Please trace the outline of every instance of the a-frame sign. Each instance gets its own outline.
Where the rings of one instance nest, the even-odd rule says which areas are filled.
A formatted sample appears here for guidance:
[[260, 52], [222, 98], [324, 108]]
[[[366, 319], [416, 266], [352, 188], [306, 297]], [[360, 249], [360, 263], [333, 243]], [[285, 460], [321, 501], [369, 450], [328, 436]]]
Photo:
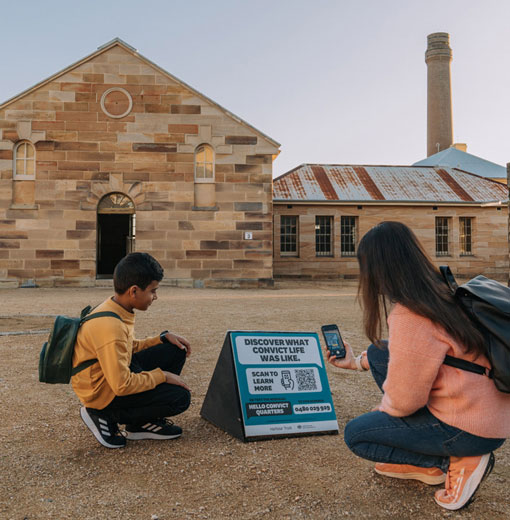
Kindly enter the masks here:
[[325, 433], [338, 433], [338, 426], [317, 333], [292, 332], [229, 331], [226, 336], [200, 412], [201, 416], [235, 437], [245, 441], [284, 436]]

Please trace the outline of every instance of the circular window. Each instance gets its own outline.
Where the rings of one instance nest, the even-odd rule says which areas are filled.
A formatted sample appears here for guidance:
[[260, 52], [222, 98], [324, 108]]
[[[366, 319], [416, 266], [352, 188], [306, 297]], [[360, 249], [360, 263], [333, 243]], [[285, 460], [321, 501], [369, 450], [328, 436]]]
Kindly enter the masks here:
[[118, 87], [108, 89], [104, 92], [101, 98], [101, 108], [105, 114], [112, 118], [122, 118], [129, 114], [133, 106], [131, 95], [125, 89]]

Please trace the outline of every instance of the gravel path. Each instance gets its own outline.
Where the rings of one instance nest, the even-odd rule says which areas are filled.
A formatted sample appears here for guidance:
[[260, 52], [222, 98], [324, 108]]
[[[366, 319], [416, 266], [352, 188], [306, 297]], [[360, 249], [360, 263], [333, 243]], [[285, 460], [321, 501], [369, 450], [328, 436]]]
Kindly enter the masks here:
[[[46, 335], [36, 333], [50, 327], [53, 315], [61, 313], [77, 314], [84, 305], [100, 303], [112, 292], [107, 289], [21, 289], [1, 291], [0, 332], [35, 332], [21, 335], [0, 335], [0, 517], [4, 519], [142, 520], [197, 519], [285, 519], [388, 518], [439, 519], [448, 517], [489, 520], [510, 518], [509, 492], [510, 472], [510, 444], [497, 451], [495, 469], [478, 493], [475, 503], [457, 514], [440, 509], [432, 500], [434, 489], [420, 483], [396, 481], [375, 474], [372, 463], [357, 458], [346, 448], [341, 434], [242, 443], [200, 418], [199, 412], [227, 330], [260, 330], [319, 331], [320, 324], [337, 322], [345, 338], [357, 353], [366, 347], [354, 284], [280, 282], [275, 290], [192, 290], [161, 287], [159, 298], [148, 312], [137, 314], [137, 337], [142, 337], [169, 328], [189, 338], [194, 351], [182, 374], [193, 390], [192, 407], [177, 419], [185, 434], [177, 441], [130, 441], [124, 450], [108, 450], [100, 446], [80, 421], [78, 402], [69, 386], [39, 384], [37, 374], [38, 353]], [[372, 408], [379, 400], [378, 390], [368, 374], [344, 372], [327, 367], [338, 420], [341, 427], [351, 418]]]

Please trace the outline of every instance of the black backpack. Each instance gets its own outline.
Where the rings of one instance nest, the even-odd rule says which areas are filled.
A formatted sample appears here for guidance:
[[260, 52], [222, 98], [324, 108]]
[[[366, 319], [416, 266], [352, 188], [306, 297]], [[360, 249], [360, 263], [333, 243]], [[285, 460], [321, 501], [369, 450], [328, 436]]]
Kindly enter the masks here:
[[113, 312], [107, 311], [90, 314], [91, 306], [88, 306], [82, 310], [79, 318], [65, 316], [61, 315], [57, 316], [47, 342], [45, 342], [40, 353], [39, 362], [39, 381], [46, 383], [69, 383], [72, 376], [97, 362], [97, 358], [85, 361], [73, 369], [72, 366], [72, 359], [78, 330], [82, 323], [91, 319], [108, 316], [117, 318], [122, 321], [119, 315]]
[[510, 393], [510, 288], [505, 286], [498, 282], [480, 275], [459, 286], [456, 281], [448, 266], [441, 266], [440, 271], [455, 297], [485, 339], [486, 354], [492, 366], [491, 371], [480, 365], [446, 355], [444, 363], [450, 366], [488, 376], [493, 380], [498, 390], [505, 393]]

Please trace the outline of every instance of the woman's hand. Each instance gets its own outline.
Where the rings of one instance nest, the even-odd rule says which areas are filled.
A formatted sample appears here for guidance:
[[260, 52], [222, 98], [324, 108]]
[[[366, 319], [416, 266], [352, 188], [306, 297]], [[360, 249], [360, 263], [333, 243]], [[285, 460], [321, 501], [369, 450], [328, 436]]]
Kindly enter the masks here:
[[344, 341], [346, 355], [344, 358], [338, 359], [333, 355], [331, 355], [330, 351], [326, 347], [326, 357], [328, 362], [334, 366], [338, 368], [354, 370], [358, 369], [357, 368], [354, 360], [354, 356], [355, 357], [349, 344]]

